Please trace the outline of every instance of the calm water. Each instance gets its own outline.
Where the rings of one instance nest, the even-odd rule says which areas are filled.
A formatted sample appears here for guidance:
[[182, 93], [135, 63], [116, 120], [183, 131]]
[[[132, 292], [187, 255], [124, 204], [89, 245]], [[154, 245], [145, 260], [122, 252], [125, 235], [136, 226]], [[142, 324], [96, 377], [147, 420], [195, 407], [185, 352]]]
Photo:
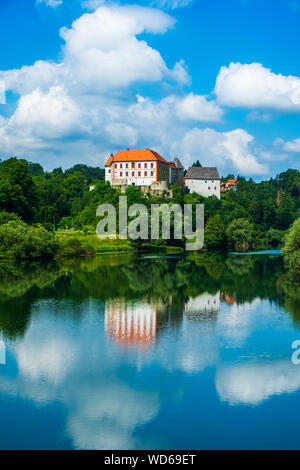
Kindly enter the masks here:
[[92, 260], [67, 261], [60, 265], [18, 264], [0, 263], [0, 436], [0, 449], [163, 449], [300, 448], [299, 424], [300, 416], [300, 367], [291, 362], [292, 342], [300, 338], [300, 322], [299, 299], [295, 296], [293, 286], [285, 286], [281, 256], [275, 253], [266, 255], [230, 256], [195, 254], [180, 256], [103, 256]]

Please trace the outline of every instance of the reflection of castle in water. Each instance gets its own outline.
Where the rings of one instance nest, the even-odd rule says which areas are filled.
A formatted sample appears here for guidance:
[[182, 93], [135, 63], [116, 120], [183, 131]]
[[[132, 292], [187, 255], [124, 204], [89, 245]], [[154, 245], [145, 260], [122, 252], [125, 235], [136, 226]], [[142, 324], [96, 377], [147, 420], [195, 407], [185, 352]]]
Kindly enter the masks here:
[[129, 303], [118, 300], [113, 300], [106, 303], [105, 310], [105, 330], [108, 337], [114, 339], [117, 343], [125, 345], [135, 345], [143, 347], [149, 346], [154, 340], [156, 336], [157, 322], [157, 312], [152, 306], [146, 303]]
[[131, 302], [124, 299], [114, 299], [106, 302], [105, 311], [105, 329], [107, 336], [117, 342], [118, 344], [136, 346], [145, 348], [150, 346], [158, 335], [166, 327], [171, 327], [176, 329], [181, 325], [184, 315], [187, 320], [194, 320], [199, 321], [212, 320], [216, 321], [218, 313], [220, 310], [220, 301], [225, 302], [230, 306], [236, 302], [236, 298], [222, 291], [218, 291], [217, 293], [213, 294], [206, 292], [194, 298], [185, 299], [181, 298], [149, 299], [136, 302]]

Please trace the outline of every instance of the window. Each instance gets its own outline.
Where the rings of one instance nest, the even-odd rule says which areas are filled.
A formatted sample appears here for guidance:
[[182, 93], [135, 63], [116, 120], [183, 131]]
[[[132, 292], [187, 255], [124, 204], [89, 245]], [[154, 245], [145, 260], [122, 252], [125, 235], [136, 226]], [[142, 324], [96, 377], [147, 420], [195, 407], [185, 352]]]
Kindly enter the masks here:
[[132, 173], [132, 177], [134, 177], [135, 173], [133, 171]]
[[208, 190], [210, 190], [210, 186], [208, 186]]
[[122, 168], [122, 162], [120, 165], [120, 168]]
[[138, 168], [141, 168], [141, 164], [139, 162], [138, 164]]
[[131, 164], [131, 168], [135, 168], [135, 165], [133, 161]]
[[151, 162], [151, 168], [155, 167], [154, 166], [153, 162], [152, 164]]
[[147, 168], [147, 163], [146, 164], [145, 162], [144, 167]]
[[122, 172], [120, 172], [120, 177], [122, 177]]
[[128, 172], [126, 172], [126, 177], [128, 177]]
[[154, 172], [152, 171], [151, 171], [151, 175], [152, 177]]
[[147, 171], [145, 171], [144, 174], [145, 177], [147, 177]]
[[141, 176], [141, 172], [139, 170], [138, 175], [139, 176]]
[[108, 173], [111, 173], [111, 169], [110, 170], [109, 168]]
[[128, 163], [126, 163], [126, 168], [128, 168]]
[[216, 190], [217, 189], [215, 185], [214, 190]]
[[204, 182], [207, 183], [207, 181]]
[[212, 180], [212, 185], [214, 182], [214, 180]]

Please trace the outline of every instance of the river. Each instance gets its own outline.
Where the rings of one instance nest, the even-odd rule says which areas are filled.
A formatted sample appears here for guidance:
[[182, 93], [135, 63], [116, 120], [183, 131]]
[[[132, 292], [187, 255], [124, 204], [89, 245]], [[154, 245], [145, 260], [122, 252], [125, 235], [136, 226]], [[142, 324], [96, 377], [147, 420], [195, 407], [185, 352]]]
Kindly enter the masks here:
[[299, 299], [293, 295], [293, 288], [284, 285], [284, 269], [280, 253], [274, 253], [241, 256], [195, 253], [177, 256], [161, 256], [156, 254], [104, 255], [96, 258], [64, 261], [60, 263], [0, 263], [0, 449], [299, 449], [300, 389], [300, 366], [292, 361], [292, 343], [300, 338], [300, 322]]

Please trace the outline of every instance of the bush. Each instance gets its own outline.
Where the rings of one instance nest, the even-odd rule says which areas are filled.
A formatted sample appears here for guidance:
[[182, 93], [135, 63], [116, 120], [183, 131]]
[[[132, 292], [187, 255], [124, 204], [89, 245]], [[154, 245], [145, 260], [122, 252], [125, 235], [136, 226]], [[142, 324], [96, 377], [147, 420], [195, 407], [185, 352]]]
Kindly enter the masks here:
[[56, 254], [58, 246], [58, 242], [53, 234], [41, 227], [37, 228], [31, 227], [21, 221], [13, 220], [1, 225], [0, 228], [0, 257], [5, 258], [28, 259], [51, 258]]
[[64, 239], [60, 239], [59, 246], [59, 255], [63, 257], [69, 257], [88, 256], [92, 256], [95, 254], [95, 250], [93, 246], [90, 244], [85, 244], [85, 246], [76, 238], [62, 238]]

